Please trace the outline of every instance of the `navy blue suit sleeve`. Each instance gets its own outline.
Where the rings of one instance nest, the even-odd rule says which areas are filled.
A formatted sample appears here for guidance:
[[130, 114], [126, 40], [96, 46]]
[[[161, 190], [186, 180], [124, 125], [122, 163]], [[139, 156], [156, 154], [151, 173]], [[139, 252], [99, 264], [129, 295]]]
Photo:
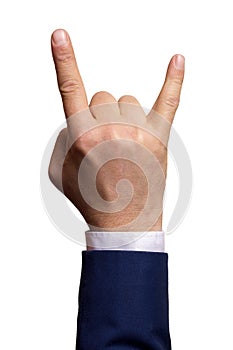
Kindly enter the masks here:
[[168, 316], [168, 272], [167, 267], [168, 257], [166, 253], [134, 251], [96, 251], [82, 251], [82, 269], [79, 293], [79, 307], [76, 350], [171, 350]]

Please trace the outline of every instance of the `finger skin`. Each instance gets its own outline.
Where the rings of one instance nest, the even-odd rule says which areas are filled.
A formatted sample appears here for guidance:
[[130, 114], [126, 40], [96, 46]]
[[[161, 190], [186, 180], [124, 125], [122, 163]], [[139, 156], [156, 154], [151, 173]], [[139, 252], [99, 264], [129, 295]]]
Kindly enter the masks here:
[[172, 58], [168, 66], [167, 72], [164, 84], [158, 97], [152, 109], [172, 123], [173, 119], [174, 119], [175, 113], [178, 107], [180, 98], [181, 90], [184, 77], [185, 61], [184, 57], [181, 55], [176, 55], [172, 57]]
[[68, 34], [65, 30], [59, 29], [53, 32], [51, 39], [51, 43], [52, 51], [57, 77], [58, 85], [61, 95], [63, 101], [63, 105], [66, 117], [68, 117], [87, 108], [88, 108], [88, 104], [85, 90], [80, 73], [79, 72], [76, 61], [72, 45], [70, 38]]
[[123, 95], [118, 101], [119, 106], [120, 110], [122, 116], [130, 117], [128, 118], [132, 117], [132, 114], [135, 118], [136, 116], [139, 118], [139, 122], [145, 117], [145, 113], [139, 102], [134, 96], [128, 95]]
[[95, 93], [92, 98], [90, 104], [90, 106], [100, 105], [108, 103], [115, 103], [117, 102], [115, 98], [109, 93], [105, 91], [100, 91], [96, 93]]
[[120, 113], [119, 107], [117, 102], [113, 95], [105, 91], [98, 91], [92, 98], [90, 104], [90, 110], [95, 119], [100, 123], [106, 123], [110, 122], [111, 123], [114, 119], [115, 121], [119, 119]]
[[129, 95], [124, 95], [120, 97], [118, 101], [118, 103], [127, 103], [131, 104], [140, 105], [139, 101], [133, 96]]

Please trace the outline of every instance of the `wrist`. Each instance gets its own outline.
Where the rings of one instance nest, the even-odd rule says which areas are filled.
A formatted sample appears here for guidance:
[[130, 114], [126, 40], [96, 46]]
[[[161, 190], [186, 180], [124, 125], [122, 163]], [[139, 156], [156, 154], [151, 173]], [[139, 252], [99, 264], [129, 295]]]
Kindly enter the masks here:
[[[162, 212], [161, 214], [155, 223], [149, 226], [148, 224], [148, 220], [146, 219], [142, 220], [141, 219], [139, 224], [135, 225], [122, 225], [119, 221], [121, 220], [108, 219], [107, 221], [107, 218], [104, 219], [100, 217], [96, 225], [92, 225], [88, 222], [89, 230], [92, 232], [137, 232], [162, 231]], [[130, 221], [128, 217], [124, 218], [128, 221]]]

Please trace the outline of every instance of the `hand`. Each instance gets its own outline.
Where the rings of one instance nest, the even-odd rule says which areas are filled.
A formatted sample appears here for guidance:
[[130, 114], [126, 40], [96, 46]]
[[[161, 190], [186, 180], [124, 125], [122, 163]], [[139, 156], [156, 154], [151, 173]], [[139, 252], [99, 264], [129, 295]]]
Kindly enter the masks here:
[[110, 94], [106, 92], [98, 92], [93, 96], [89, 105], [82, 80], [77, 66], [70, 38], [64, 30], [56, 30], [52, 36], [52, 49], [59, 87], [67, 120], [67, 126], [58, 136], [49, 167], [49, 176], [54, 185], [65, 194], [81, 213], [88, 224], [91, 230], [106, 231], [139, 231], [162, 230], [162, 209], [167, 167], [167, 144], [170, 130], [179, 102], [184, 73], [184, 56], [176, 55], [170, 60], [164, 84], [158, 97], [149, 114], [145, 113], [137, 100], [132, 96], [123, 96], [118, 101]]

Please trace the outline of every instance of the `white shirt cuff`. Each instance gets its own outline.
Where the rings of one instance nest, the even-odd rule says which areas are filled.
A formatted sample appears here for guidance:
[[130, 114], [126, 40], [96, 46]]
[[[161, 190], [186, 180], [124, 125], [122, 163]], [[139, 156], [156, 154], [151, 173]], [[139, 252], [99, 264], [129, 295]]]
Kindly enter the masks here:
[[85, 231], [87, 250], [130, 250], [143, 251], [160, 252], [164, 252], [164, 244], [165, 246], [164, 231], [131, 232], [105, 232], [89, 231]]

